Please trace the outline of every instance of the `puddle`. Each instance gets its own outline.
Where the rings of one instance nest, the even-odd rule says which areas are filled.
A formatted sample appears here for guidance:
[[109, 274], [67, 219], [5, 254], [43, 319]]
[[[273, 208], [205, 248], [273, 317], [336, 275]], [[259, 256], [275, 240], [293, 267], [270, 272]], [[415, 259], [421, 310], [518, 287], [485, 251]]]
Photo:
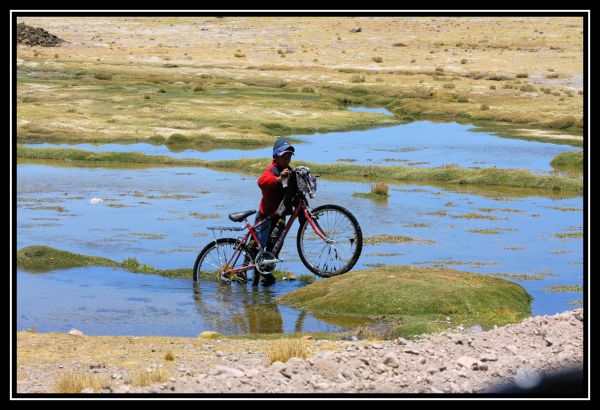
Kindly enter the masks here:
[[348, 110], [350, 111], [357, 112], [361, 112], [374, 113], [388, 115], [393, 115], [393, 113], [388, 110], [384, 108], [379, 108], [359, 107], [349, 107]]
[[[314, 207], [328, 203], [339, 204], [350, 210], [361, 224], [364, 237], [397, 236], [420, 239], [419, 241], [385, 242], [365, 246], [355, 269], [365, 269], [383, 263], [389, 265], [444, 266], [452, 269], [488, 274], [536, 275], [551, 268], [553, 275], [545, 275], [541, 280], [516, 280], [535, 298], [531, 307], [535, 315], [557, 313], [571, 308], [568, 302], [582, 295], [544, 292], [546, 286], [583, 284], [583, 266], [572, 261], [583, 261], [583, 239], [579, 236], [562, 239], [556, 234], [579, 233], [583, 224], [583, 197], [556, 199], [533, 195], [504, 196], [499, 193], [492, 197], [454, 191], [450, 188], [413, 185], [391, 185], [387, 202], [354, 197], [355, 192], [370, 192], [370, 183], [322, 180], [315, 199], [309, 203]], [[32, 245], [44, 245], [86, 255], [106, 257], [120, 262], [130, 257], [159, 269], [191, 268], [199, 251], [213, 238], [208, 226], [237, 226], [226, 218], [227, 213], [257, 208], [261, 196], [254, 177], [199, 168], [157, 168], [137, 170], [66, 168], [34, 164], [17, 165], [17, 249]], [[192, 304], [191, 281], [186, 281], [89, 268], [76, 274], [70, 271], [33, 276], [19, 272], [19, 317], [25, 313], [22, 309], [34, 309], [41, 297], [48, 298], [43, 306], [64, 301], [64, 294], [73, 300], [70, 310], [55, 308], [53, 316], [30, 326], [30, 322], [19, 321], [19, 328], [50, 326], [56, 320], [67, 328], [66, 320], [77, 307], [83, 295], [90, 294], [90, 287], [82, 291], [79, 287], [99, 274], [112, 276], [113, 286], [93, 293], [98, 301], [110, 300], [112, 293], [123, 284], [124, 290], [130, 280], [139, 284], [122, 297], [123, 312], [133, 309], [133, 317], [124, 314], [126, 331], [107, 314], [99, 315], [113, 334], [124, 334], [135, 330], [148, 329], [148, 334], [155, 334], [152, 314], [129, 307], [128, 303], [150, 305], [127, 298], [145, 298], [160, 310], [181, 292], [181, 299]], [[237, 307], [252, 294], [249, 284], [247, 290], [233, 289], [231, 297], [214, 293], [214, 301], [206, 304], [208, 317], [223, 315], [220, 320], [228, 324], [227, 302]], [[293, 272], [295, 276], [312, 275], [299, 260], [295, 242], [297, 223], [292, 229], [280, 256], [289, 262], [278, 265], [279, 269]], [[165, 319], [165, 329], [180, 328], [171, 333], [196, 336], [202, 330], [218, 330], [213, 323], [203, 318], [202, 308], [198, 308], [194, 317], [196, 327], [191, 331], [185, 321], [193, 317], [186, 313], [173, 326]], [[48, 293], [45, 277], [56, 277], [59, 281], [71, 280], [73, 292]], [[269, 292], [286, 293], [303, 283], [280, 281]], [[323, 323], [307, 320], [303, 331], [322, 330]], [[456, 218], [468, 214], [480, 214], [497, 218]], [[151, 295], [164, 287], [163, 302]], [[234, 328], [225, 323], [223, 332], [235, 333]], [[213, 218], [196, 218], [197, 214], [221, 216]], [[495, 231], [495, 235], [482, 235], [481, 231]], [[104, 202], [92, 203], [93, 198], [104, 199]], [[40, 224], [44, 219], [52, 220], [51, 224]], [[62, 207], [69, 212], [60, 212], [54, 207]], [[177, 309], [171, 305], [168, 317]], [[112, 203], [125, 207], [109, 207]], [[20, 286], [27, 282], [36, 286]]]
[[[336, 132], [306, 136], [298, 135], [290, 136], [298, 141], [295, 158], [317, 163], [346, 163], [359, 165], [437, 167], [452, 165], [467, 168], [487, 168], [491, 167], [527, 169], [537, 173], [549, 173], [554, 170], [550, 165], [551, 160], [561, 152], [580, 150], [579, 148], [549, 143], [502, 138], [486, 133], [469, 131], [474, 127], [455, 123], [435, 123], [427, 121], [420, 121], [408, 124], [360, 131]], [[40, 148], [76, 148], [92, 151], [137, 152], [149, 155], [165, 155], [177, 158], [192, 158], [208, 160], [216, 160], [248, 158], [270, 158], [273, 152], [271, 147], [250, 150], [228, 149], [221, 149], [205, 152], [188, 149], [177, 152], [170, 150], [167, 146], [140, 143], [127, 145], [119, 144], [25, 144], [29, 147]]]

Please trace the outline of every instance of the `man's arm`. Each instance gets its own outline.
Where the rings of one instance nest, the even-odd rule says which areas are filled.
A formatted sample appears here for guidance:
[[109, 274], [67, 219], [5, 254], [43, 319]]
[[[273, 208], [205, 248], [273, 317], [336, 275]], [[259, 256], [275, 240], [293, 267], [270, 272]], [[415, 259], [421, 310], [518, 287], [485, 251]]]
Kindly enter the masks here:
[[277, 176], [270, 170], [266, 170], [261, 176], [258, 180], [259, 187], [264, 188], [273, 188], [284, 179], [289, 176], [289, 169], [286, 169], [281, 172], [281, 174]]

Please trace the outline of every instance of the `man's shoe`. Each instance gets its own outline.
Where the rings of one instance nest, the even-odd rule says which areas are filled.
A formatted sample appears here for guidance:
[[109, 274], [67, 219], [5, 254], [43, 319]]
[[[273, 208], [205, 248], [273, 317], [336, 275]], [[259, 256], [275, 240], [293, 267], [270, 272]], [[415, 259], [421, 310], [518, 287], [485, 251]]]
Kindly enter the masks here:
[[276, 281], [276, 278], [271, 274], [267, 274], [269, 275], [263, 275], [261, 282], [264, 286], [269, 286], [273, 285]]

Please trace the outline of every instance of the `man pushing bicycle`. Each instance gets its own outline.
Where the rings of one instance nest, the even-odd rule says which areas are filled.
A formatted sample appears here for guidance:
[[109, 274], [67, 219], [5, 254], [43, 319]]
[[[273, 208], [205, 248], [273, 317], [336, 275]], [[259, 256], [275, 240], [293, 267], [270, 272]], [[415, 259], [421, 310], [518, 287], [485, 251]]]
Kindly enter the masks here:
[[[256, 231], [261, 247], [267, 246], [267, 251], [272, 244], [268, 243], [271, 233], [275, 230], [281, 232], [285, 224], [285, 212], [280, 215], [275, 213], [285, 197], [288, 179], [290, 175], [291, 169], [290, 164], [292, 155], [294, 155], [295, 149], [285, 138], [280, 138], [274, 143], [273, 150], [273, 161], [263, 172], [257, 181], [262, 193], [262, 198], [260, 202], [259, 211], [256, 217], [255, 223], [269, 218], [269, 221], [259, 226]], [[263, 275], [263, 284], [268, 285], [275, 283], [275, 277], [271, 274], [267, 275]], [[253, 285], [257, 286], [260, 275], [255, 272]]]

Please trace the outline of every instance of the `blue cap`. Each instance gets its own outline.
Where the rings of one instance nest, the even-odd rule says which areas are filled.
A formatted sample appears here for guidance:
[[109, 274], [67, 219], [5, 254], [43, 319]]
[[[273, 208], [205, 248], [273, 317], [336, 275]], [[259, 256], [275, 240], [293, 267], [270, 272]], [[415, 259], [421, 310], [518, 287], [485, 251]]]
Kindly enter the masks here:
[[293, 156], [295, 149], [287, 140], [283, 138], [279, 138], [275, 143], [273, 147], [273, 157], [280, 156], [284, 154], [286, 152], [291, 152]]

